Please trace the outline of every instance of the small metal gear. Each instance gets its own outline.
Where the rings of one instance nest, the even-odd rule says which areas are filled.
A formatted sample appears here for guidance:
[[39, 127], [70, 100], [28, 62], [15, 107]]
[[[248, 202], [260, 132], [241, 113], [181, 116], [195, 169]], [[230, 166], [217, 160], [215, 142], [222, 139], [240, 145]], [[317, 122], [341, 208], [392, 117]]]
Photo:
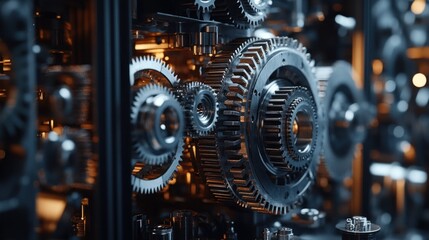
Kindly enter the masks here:
[[179, 96], [180, 101], [184, 107], [186, 120], [186, 130], [189, 136], [194, 137], [198, 137], [205, 136], [214, 130], [217, 119], [218, 112], [218, 106], [216, 94], [213, 89], [209, 86], [203, 83], [199, 82], [190, 82], [181, 87], [181, 90]]
[[176, 171], [181, 159], [184, 141], [183, 137], [185, 124], [184, 117], [183, 108], [171, 91], [179, 86], [179, 80], [170, 67], [162, 61], [151, 56], [145, 56], [132, 59], [130, 66], [130, 79], [131, 89], [134, 97], [131, 110], [131, 123], [134, 129], [132, 136], [132, 140], [134, 148], [134, 156], [132, 160], [132, 173], [131, 178], [134, 191], [147, 194], [159, 191], [165, 187]]
[[[150, 97], [154, 97], [150, 94], [164, 94], [169, 99], [168, 103], [177, 101], [168, 89], [176, 89], [179, 85], [179, 80], [172, 70], [171, 67], [164, 62], [152, 56], [144, 56], [132, 59], [132, 63], [130, 65], [130, 82], [132, 91], [133, 103], [131, 113], [132, 111], [131, 117], [132, 121], [137, 121], [140, 106]], [[153, 149], [148, 144], [150, 142], [143, 142], [145, 146], [141, 145], [137, 139], [133, 139], [134, 152], [136, 159], [141, 159], [149, 164], [161, 164], [168, 159], [170, 155], [166, 149], [160, 152], [156, 150], [153, 154], [147, 153], [148, 149]], [[153, 86], [147, 91], [141, 89], [149, 85]], [[179, 124], [185, 124], [182, 119]], [[179, 111], [180, 117], [184, 113]], [[178, 104], [174, 104], [176, 108]], [[160, 88], [161, 85], [165, 88]]]
[[256, 27], [264, 21], [266, 17], [268, 9], [271, 6], [270, 1], [265, 0], [261, 1], [249, 0], [218, 0], [216, 3], [216, 7], [213, 11], [212, 15], [214, 19], [218, 21], [235, 25], [238, 28], [243, 29], [252, 28]]
[[153, 84], [149, 84], [139, 89], [135, 95], [131, 110], [131, 122], [133, 129], [132, 139], [134, 151], [136, 154], [135, 158], [144, 163], [152, 165], [159, 165], [163, 164], [175, 154], [180, 146], [183, 145], [184, 119], [183, 109], [173, 94], [166, 88], [162, 86]]
[[204, 13], [209, 12], [215, 7], [215, 0], [195, 0], [194, 5], [197, 6], [197, 9], [202, 12]]
[[166, 88], [159, 85], [149, 84], [138, 91], [135, 98], [131, 112], [131, 121], [134, 128], [133, 135], [133, 144], [141, 158], [134, 158], [132, 162], [133, 168], [132, 180], [133, 190], [142, 193], [153, 193], [161, 190], [173, 176], [180, 162], [183, 149], [184, 139], [183, 141], [184, 123], [183, 109], [172, 93]]
[[[284, 37], [264, 40], [255, 39], [243, 40], [238, 40], [224, 47], [207, 67], [204, 77], [204, 83], [208, 84], [218, 92], [219, 118], [215, 133], [199, 139], [198, 149], [201, 160], [201, 167], [204, 177], [211, 192], [218, 200], [235, 202], [241, 206], [262, 212], [276, 214], [283, 214], [288, 212], [298, 204], [313, 180], [321, 143], [322, 117], [317, 97], [317, 92], [313, 74], [313, 64], [305, 48], [294, 39]], [[305, 101], [314, 101], [314, 110], [313, 129], [311, 138], [315, 145], [314, 153], [306, 159], [308, 166], [299, 171], [272, 168], [266, 149], [264, 128], [265, 112], [271, 98], [280, 88], [301, 86], [307, 88], [311, 98]]]
[[331, 67], [322, 67], [318, 68], [316, 76], [319, 82], [319, 94], [321, 96], [321, 101], [327, 125], [325, 129], [322, 154], [322, 159], [325, 164], [329, 174], [332, 179], [340, 181], [351, 174], [352, 162], [355, 155], [355, 146], [364, 139], [366, 126], [372, 119], [373, 112], [364, 101], [363, 94], [356, 86], [353, 79], [351, 65], [343, 61], [338, 61]]

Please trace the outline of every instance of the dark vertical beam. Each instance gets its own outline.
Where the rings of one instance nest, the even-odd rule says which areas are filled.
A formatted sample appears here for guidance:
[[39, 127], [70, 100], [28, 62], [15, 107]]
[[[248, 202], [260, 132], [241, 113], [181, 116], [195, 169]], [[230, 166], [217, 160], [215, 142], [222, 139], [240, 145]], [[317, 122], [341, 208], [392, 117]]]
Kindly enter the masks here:
[[99, 138], [98, 150], [99, 154], [99, 171], [96, 193], [96, 216], [95, 226], [97, 239], [131, 239], [131, 175], [130, 158], [131, 150], [130, 146], [129, 115], [129, 67], [130, 49], [130, 12], [129, 1], [117, 0], [96, 0], [96, 34], [95, 53], [97, 109], [97, 130]]
[[[372, 80], [372, 61], [374, 57], [373, 53], [374, 51], [374, 21], [372, 21], [372, 13], [371, 11], [373, 3], [373, 0], [364, 0], [363, 3], [362, 15], [364, 40], [364, 90], [365, 96], [367, 100], [371, 105], [375, 106], [375, 97], [373, 89]], [[362, 203], [362, 215], [366, 216], [371, 218], [370, 212], [371, 189], [372, 180], [370, 172], [371, 156], [371, 152], [374, 145], [371, 137], [372, 133], [371, 128], [367, 134], [367, 138], [364, 144], [363, 150], [362, 173], [362, 197], [361, 195]]]

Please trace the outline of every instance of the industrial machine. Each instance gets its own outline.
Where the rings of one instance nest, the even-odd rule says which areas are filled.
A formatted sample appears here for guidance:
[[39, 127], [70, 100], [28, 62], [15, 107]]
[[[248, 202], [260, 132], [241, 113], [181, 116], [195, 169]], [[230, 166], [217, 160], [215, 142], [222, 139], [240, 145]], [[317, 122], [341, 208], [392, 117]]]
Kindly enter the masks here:
[[0, 239], [133, 239], [137, 240], [174, 239], [262, 239], [267, 240], [300, 239], [423, 239], [429, 238], [429, 199], [428, 195], [429, 93], [427, 81], [429, 52], [429, 10], [426, 0], [372, 0], [357, 1], [335, 0], [133, 0], [129, 1], [109, 0], [0, 0]]

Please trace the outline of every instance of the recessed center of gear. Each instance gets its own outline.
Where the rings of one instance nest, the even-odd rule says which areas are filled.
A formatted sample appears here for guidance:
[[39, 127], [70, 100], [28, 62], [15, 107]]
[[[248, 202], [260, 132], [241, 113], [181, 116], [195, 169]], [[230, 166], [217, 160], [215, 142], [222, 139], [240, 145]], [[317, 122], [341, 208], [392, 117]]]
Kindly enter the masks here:
[[201, 98], [199, 103], [197, 104], [196, 109], [198, 115], [198, 119], [201, 123], [202, 125], [206, 126], [210, 124], [213, 120], [215, 118], [216, 104], [214, 100], [210, 95], [204, 94]]
[[177, 110], [171, 107], [167, 107], [162, 113], [160, 117], [160, 123], [159, 127], [161, 131], [161, 133], [165, 140], [166, 144], [174, 144], [177, 140], [177, 136], [176, 138], [179, 128], [178, 115]]
[[198, 137], [205, 136], [214, 129], [217, 118], [217, 108], [218, 108], [216, 95], [213, 89], [209, 86], [205, 84], [198, 82], [189, 82], [182, 87], [182, 93], [180, 99], [185, 108], [185, 113], [187, 125], [187, 134], [192, 137]]
[[300, 153], [305, 153], [311, 150], [311, 144], [313, 136], [313, 120], [310, 114], [305, 111], [299, 111], [296, 116], [293, 122], [293, 125], [292, 130], [294, 142], [297, 148]]
[[164, 94], [160, 94], [149, 98], [141, 107], [138, 117], [139, 121], [136, 127], [142, 131], [144, 136], [141, 140], [150, 148], [156, 151], [159, 151], [174, 148], [177, 143], [178, 139], [177, 135], [180, 127], [180, 122], [176, 105], [177, 101]]

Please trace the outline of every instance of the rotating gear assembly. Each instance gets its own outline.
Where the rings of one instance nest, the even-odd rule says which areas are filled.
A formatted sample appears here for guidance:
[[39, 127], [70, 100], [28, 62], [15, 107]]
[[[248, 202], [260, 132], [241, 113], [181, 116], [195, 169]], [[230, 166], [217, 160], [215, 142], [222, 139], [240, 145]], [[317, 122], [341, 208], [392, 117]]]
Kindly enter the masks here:
[[180, 101], [184, 107], [185, 113], [186, 123], [186, 130], [189, 136], [194, 137], [198, 137], [205, 136], [214, 130], [217, 119], [218, 112], [218, 106], [216, 94], [213, 89], [209, 86], [205, 84], [198, 82], [190, 82], [181, 87], [181, 92], [180, 90], [179, 97]]
[[256, 27], [264, 21], [266, 17], [268, 9], [271, 5], [271, 1], [267, 0], [231, 0], [233, 1], [225, 0], [217, 0], [216, 3], [216, 7], [213, 11], [212, 15], [215, 20], [226, 23], [232, 24], [237, 27], [243, 29], [252, 28]]
[[324, 161], [329, 174], [332, 179], [340, 181], [351, 174], [352, 162], [355, 155], [355, 146], [364, 140], [366, 125], [371, 121], [372, 115], [371, 110], [364, 100], [363, 93], [357, 89], [353, 79], [351, 65], [343, 61], [338, 61], [332, 67], [321, 67], [316, 70], [316, 78], [318, 79], [319, 91], [327, 125], [325, 129], [322, 154], [322, 158]]
[[301, 200], [303, 195], [313, 182], [321, 145], [322, 117], [317, 96], [317, 89], [313, 74], [313, 63], [305, 48], [294, 39], [283, 37], [264, 40], [256, 39], [237, 40], [224, 47], [207, 67], [204, 81], [218, 92], [219, 117], [215, 133], [199, 139], [198, 151], [201, 158], [201, 167], [204, 177], [211, 192], [218, 200], [235, 202], [241, 206], [265, 213], [282, 214], [290, 212]]
[[130, 78], [133, 95], [131, 110], [132, 140], [134, 151], [134, 155], [132, 161], [132, 183], [134, 191], [142, 193], [153, 193], [161, 190], [173, 176], [179, 164], [183, 149], [184, 141], [184, 132], [185, 124], [183, 108], [170, 89], [178, 86], [179, 81], [168, 65], [152, 57], [142, 57], [132, 60], [130, 67]]

